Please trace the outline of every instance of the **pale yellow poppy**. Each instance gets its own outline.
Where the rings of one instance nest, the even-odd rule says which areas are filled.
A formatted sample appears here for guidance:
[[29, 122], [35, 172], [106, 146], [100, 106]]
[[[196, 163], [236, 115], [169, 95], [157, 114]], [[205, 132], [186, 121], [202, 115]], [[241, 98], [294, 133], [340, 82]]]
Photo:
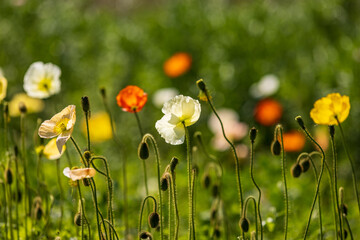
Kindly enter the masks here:
[[[109, 115], [105, 112], [100, 112], [98, 113], [92, 114], [90, 120], [89, 118], [90, 134], [90, 138], [92, 142], [102, 142], [110, 139], [113, 137], [112, 132]], [[85, 118], [82, 122], [82, 130], [85, 135], [87, 131], [86, 127], [86, 123]]]
[[7, 87], [7, 85], [8, 83], [6, 78], [0, 75], [0, 102], [6, 97]]
[[26, 93], [20, 93], [15, 95], [9, 103], [9, 113], [11, 117], [16, 117], [20, 116], [19, 105], [21, 102], [26, 106], [27, 112], [28, 113], [34, 113], [41, 112], [44, 108], [45, 104], [44, 104], [43, 100], [29, 97]]
[[60, 158], [66, 149], [66, 147], [67, 146], [63, 145], [62, 152], [60, 153], [57, 147], [56, 141], [55, 137], [54, 139], [51, 139], [45, 146], [43, 150], [43, 155], [49, 160], [55, 160]]

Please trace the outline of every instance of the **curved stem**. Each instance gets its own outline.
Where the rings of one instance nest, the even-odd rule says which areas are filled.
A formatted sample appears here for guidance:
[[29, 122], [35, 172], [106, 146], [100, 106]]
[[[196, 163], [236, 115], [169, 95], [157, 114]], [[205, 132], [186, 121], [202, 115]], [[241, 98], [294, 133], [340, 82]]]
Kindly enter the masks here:
[[81, 192], [80, 183], [81, 182], [77, 181], [78, 192], [80, 200], [81, 208], [81, 228], [82, 235], [81, 233], [82, 239], [83, 240], [84, 238], [84, 223], [88, 224], [87, 225], [88, 230], [89, 238], [91, 238], [91, 231], [90, 226], [86, 217], [85, 211], [85, 207], [83, 201]]
[[258, 232], [258, 226], [257, 221], [258, 223], [257, 216], [258, 215], [257, 211], [258, 207], [257, 209], [256, 199], [252, 196], [250, 196], [245, 199], [244, 208], [242, 213], [242, 217], [246, 219], [247, 207], [249, 200], [252, 200], [254, 204], [254, 208], [255, 224], [256, 222], [255, 227], [255, 231]]
[[148, 133], [143, 136], [143, 141], [147, 141], [149, 139], [153, 147], [155, 153], [157, 166], [157, 172], [158, 178], [157, 176], [158, 184], [159, 203], [160, 205], [159, 209], [160, 219], [160, 232], [161, 240], [163, 240], [163, 212], [162, 205], [163, 207], [162, 201], [162, 197], [160, 181], [161, 175], [160, 168], [161, 170], [161, 164], [159, 152], [156, 142], [154, 138], [151, 134]]
[[[90, 186], [92, 191], [94, 204], [96, 212], [97, 221], [98, 231], [99, 239], [101, 239], [101, 228], [99, 218], [99, 212], [100, 212], [98, 208], [97, 198], [96, 187], [95, 182], [93, 178], [90, 178]], [[105, 230], [106, 232], [106, 227]]]
[[140, 212], [138, 228], [138, 233], [142, 232], [141, 231], [142, 225], [142, 218], [143, 214], [144, 206], [147, 200], [150, 198], [152, 199], [154, 204], [153, 211], [154, 212], [156, 212], [157, 207], [157, 203], [155, 198], [153, 196], [149, 195], [147, 196], [143, 199], [140, 210]]
[[337, 121], [340, 131], [342, 139], [342, 140], [345, 150], [346, 153], [350, 163], [352, 172], [353, 184], [354, 192], [356, 196], [358, 208], [360, 214], [360, 203], [358, 190], [357, 185], [357, 180], [356, 173], [353, 161], [349, 151], [347, 145], [345, 141], [345, 138], [341, 124], [337, 117], [335, 117]]
[[286, 163], [284, 146], [283, 137], [283, 130], [282, 126], [279, 126], [280, 135], [281, 143], [281, 151], [282, 155], [281, 159], [282, 161], [282, 174], [284, 186], [284, 191], [285, 209], [285, 218], [284, 235], [284, 239], [287, 239], [288, 223], [288, 211], [289, 213], [288, 198], [287, 184], [286, 175]]
[[119, 240], [118, 234], [117, 233], [113, 225], [106, 219], [104, 219], [103, 222], [107, 223], [111, 228], [115, 235], [118, 240]]
[[[262, 221], [260, 209], [261, 199], [261, 191], [254, 178], [253, 174], [254, 156], [254, 141], [251, 141], [251, 145], [250, 168], [250, 175], [253, 183], [257, 189], [258, 191], [258, 196], [257, 213], [259, 218], [260, 226], [260, 232], [261, 240], [263, 239]], [[256, 238], [257, 240], [258, 233], [256, 230]], [[286, 238], [286, 233], [285, 235], [285, 240]], [[255, 223], [258, 224], [258, 222]], [[284, 164], [283, 166], [284, 169]], [[286, 189], [286, 184], [285, 187]], [[287, 212], [286, 215], [287, 217]], [[282, 162], [284, 163], [284, 161]], [[286, 183], [286, 180], [285, 181]]]
[[71, 139], [74, 146], [81, 158], [83, 163], [85, 166], [86, 167], [88, 167], [88, 163], [86, 162], [84, 157], [78, 145], [72, 135], [70, 138]]

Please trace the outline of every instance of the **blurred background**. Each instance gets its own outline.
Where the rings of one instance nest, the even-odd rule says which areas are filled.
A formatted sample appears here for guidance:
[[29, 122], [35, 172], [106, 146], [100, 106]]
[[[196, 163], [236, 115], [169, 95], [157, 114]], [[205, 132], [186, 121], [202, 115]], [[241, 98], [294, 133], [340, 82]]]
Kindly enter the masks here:
[[[242, 160], [243, 184], [246, 195], [257, 194], [248, 175], [249, 141], [247, 135], [250, 127], [255, 126], [259, 131], [259, 137], [256, 142], [255, 176], [264, 194], [262, 209], [267, 239], [279, 239], [282, 234], [284, 213], [283, 208], [280, 159], [271, 155], [270, 149], [275, 123], [282, 123], [287, 134], [288, 170], [300, 152], [316, 150], [298, 130], [294, 117], [301, 114], [306, 125], [327, 151], [329, 160], [332, 157], [327, 128], [315, 125], [308, 115], [315, 101], [333, 91], [349, 96], [351, 105], [350, 115], [343, 125], [355, 164], [359, 168], [360, 114], [360, 2], [355, 0], [241, 1], [209, 0], [205, 1], [175, 0], [125, 0], [121, 1], [105, 0], [92, 1], [78, 0], [1, 0], [0, 5], [0, 65], [3, 75], [9, 80], [6, 101], [12, 102], [17, 94], [24, 92], [23, 85], [24, 74], [32, 63], [38, 61], [54, 63], [61, 68], [61, 93], [41, 102], [29, 103], [28, 108], [37, 108], [27, 117], [28, 148], [32, 155], [29, 161], [35, 163], [35, 152], [36, 140], [31, 140], [36, 130], [37, 118], [48, 119], [69, 104], [77, 104], [77, 127], [73, 134], [82, 146], [86, 145], [80, 101], [82, 96], [89, 95], [94, 123], [93, 131], [107, 128], [109, 121], [95, 122], [97, 114], [105, 111], [99, 89], [105, 87], [119, 137], [126, 145], [125, 151], [128, 161], [129, 205], [131, 232], [136, 233], [139, 204], [144, 194], [142, 173], [137, 172], [140, 166], [136, 151], [140, 138], [134, 116], [121, 110], [117, 105], [115, 98], [119, 91], [128, 85], [138, 85], [148, 94], [148, 102], [139, 114], [144, 130], [153, 134], [158, 141], [164, 168], [174, 154], [181, 160], [178, 176], [179, 199], [186, 199], [186, 179], [185, 146], [169, 146], [155, 130], [155, 122], [162, 117], [161, 108], [163, 103], [177, 93], [197, 98], [199, 93], [195, 83], [200, 78], [204, 79], [211, 93], [214, 104], [228, 123], [228, 133], [236, 144]], [[207, 102], [202, 102], [202, 112], [199, 122], [190, 128], [191, 133], [201, 131], [208, 150], [222, 161], [225, 170], [223, 196], [228, 218], [228, 234], [232, 240], [238, 232], [238, 207], [232, 157], [219, 132], [219, 126], [212, 116]], [[314, 192], [314, 176], [310, 172], [296, 180], [288, 174], [291, 213], [289, 226], [291, 239], [296, 239], [302, 234]], [[115, 214], [118, 219], [118, 227], [122, 226], [121, 161], [119, 151], [105, 135], [97, 141], [94, 135], [94, 152], [108, 156], [115, 182]], [[349, 217], [355, 234], [359, 234], [356, 206], [351, 184], [350, 167], [338, 138], [339, 174], [339, 186], [344, 186], [350, 210]], [[199, 239], [208, 239], [210, 210], [212, 199], [209, 191], [201, 187], [199, 181], [198, 213], [197, 218]], [[332, 231], [331, 212], [326, 210], [329, 203], [328, 183], [324, 180], [323, 188], [325, 216], [325, 229]], [[54, 196], [58, 194], [56, 179], [50, 176], [55, 172], [55, 163], [47, 161], [44, 165], [48, 171], [46, 179]], [[14, 144], [19, 140], [19, 120], [15, 113], [11, 122]], [[152, 193], [156, 194], [155, 167], [153, 158], [148, 163], [150, 177], [153, 181]], [[207, 161], [200, 152], [194, 161], [199, 167], [200, 180]], [[315, 213], [309, 239], [317, 239], [317, 211]], [[185, 237], [187, 201], [182, 201], [183, 217], [181, 228]], [[70, 220], [76, 206], [69, 199], [67, 216]], [[69, 143], [68, 150], [77, 158], [74, 150]], [[73, 196], [70, 187], [66, 186], [68, 194]], [[106, 202], [105, 191], [102, 202]], [[69, 237], [73, 231], [69, 226]]]

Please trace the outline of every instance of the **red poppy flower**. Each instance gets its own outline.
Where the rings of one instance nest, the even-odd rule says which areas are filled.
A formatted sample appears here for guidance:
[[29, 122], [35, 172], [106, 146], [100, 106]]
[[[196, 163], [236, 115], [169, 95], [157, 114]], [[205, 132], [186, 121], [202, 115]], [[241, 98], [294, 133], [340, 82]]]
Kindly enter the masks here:
[[303, 134], [297, 131], [289, 131], [291, 132], [284, 133], [283, 137], [284, 145], [284, 150], [287, 152], [298, 152], [302, 150], [305, 144], [306, 139], [305, 138]]
[[255, 109], [255, 120], [261, 124], [265, 126], [271, 126], [275, 124], [279, 121], [282, 116], [282, 112], [283, 112], [282, 106], [278, 101], [271, 99], [265, 99], [260, 101], [259, 101]]
[[136, 86], [130, 85], [123, 89], [122, 89], [116, 97], [117, 102], [118, 106], [122, 108], [123, 111], [132, 112], [139, 112], [144, 106], [147, 101], [147, 94], [140, 88]]
[[170, 57], [164, 64], [163, 68], [165, 73], [168, 77], [174, 78], [179, 76], [185, 73], [190, 69], [192, 60], [191, 56], [188, 54], [183, 52], [179, 52]]

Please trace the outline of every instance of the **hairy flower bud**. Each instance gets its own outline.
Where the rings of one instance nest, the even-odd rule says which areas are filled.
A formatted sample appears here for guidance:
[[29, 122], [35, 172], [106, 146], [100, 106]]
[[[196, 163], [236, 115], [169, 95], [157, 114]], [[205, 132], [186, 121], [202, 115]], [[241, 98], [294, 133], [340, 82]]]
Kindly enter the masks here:
[[256, 138], [257, 134], [257, 129], [254, 127], [253, 126], [250, 130], [249, 135], [251, 142], [254, 142]]
[[89, 98], [86, 96], [85, 96], [81, 98], [81, 102], [83, 111], [86, 113], [88, 113], [90, 111], [90, 107]]
[[196, 83], [198, 87], [200, 90], [205, 92], [206, 90], [206, 85], [204, 81], [202, 80], [204, 79], [201, 79], [196, 82]]
[[297, 163], [295, 163], [291, 168], [291, 174], [294, 178], [298, 178], [301, 174], [302, 170], [301, 166]]
[[295, 119], [299, 125], [303, 130], [305, 130], [305, 126], [303, 120], [301, 116], [297, 116]]
[[153, 239], [151, 233], [144, 231], [139, 234], [139, 238], [142, 239], [146, 240], [147, 239], [152, 240]]
[[148, 221], [151, 228], [155, 228], [159, 225], [160, 219], [160, 215], [156, 212], [154, 212], [150, 214], [148, 218]]
[[139, 144], [138, 151], [138, 155], [140, 159], [145, 160], [149, 158], [149, 149], [148, 144], [144, 141], [143, 141]]
[[11, 185], [13, 181], [13, 174], [11, 169], [9, 168], [8, 167], [5, 171], [4, 178], [5, 176], [5, 182], [10, 185]]
[[77, 226], [81, 226], [82, 224], [81, 213], [79, 212], [75, 214], [74, 219], [74, 224]]
[[179, 161], [178, 158], [174, 157], [173, 157], [170, 163], [170, 168], [171, 172], [174, 172], [177, 165]]
[[306, 159], [303, 159], [299, 162], [301, 163], [299, 163], [303, 173], [307, 172], [310, 167], [310, 162], [308, 158], [304, 158]]
[[249, 222], [247, 218], [243, 217], [242, 217], [239, 222], [240, 228], [241, 228], [243, 232], [248, 232], [249, 230]]
[[160, 187], [162, 191], [167, 191], [168, 187], [168, 182], [167, 178], [163, 176], [160, 180]]
[[205, 188], [207, 189], [211, 184], [211, 179], [208, 173], [206, 173], [203, 175], [202, 182], [202, 183], [204, 187]]
[[276, 139], [272, 142], [271, 147], [271, 151], [273, 155], [277, 156], [281, 154], [281, 145], [279, 141], [279, 140]]

